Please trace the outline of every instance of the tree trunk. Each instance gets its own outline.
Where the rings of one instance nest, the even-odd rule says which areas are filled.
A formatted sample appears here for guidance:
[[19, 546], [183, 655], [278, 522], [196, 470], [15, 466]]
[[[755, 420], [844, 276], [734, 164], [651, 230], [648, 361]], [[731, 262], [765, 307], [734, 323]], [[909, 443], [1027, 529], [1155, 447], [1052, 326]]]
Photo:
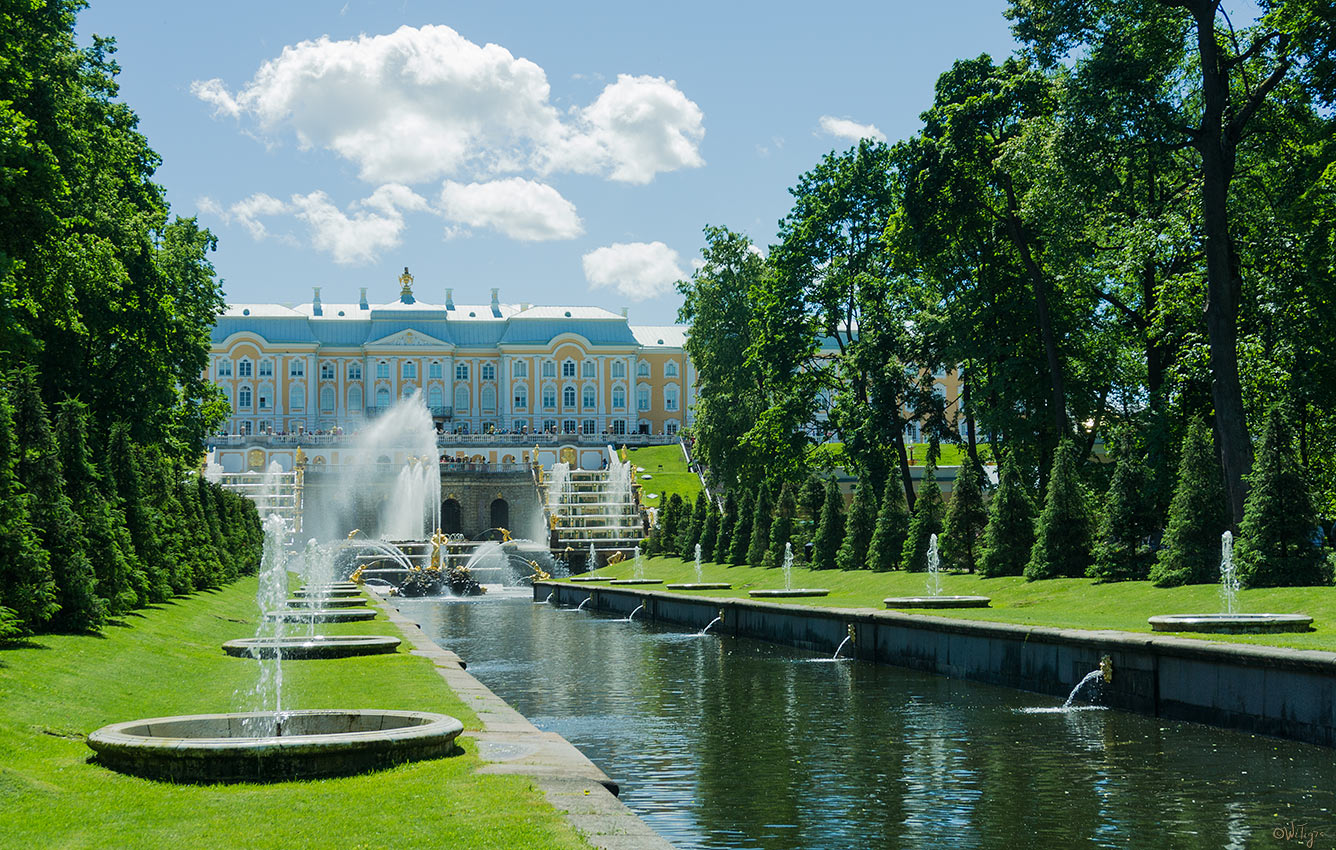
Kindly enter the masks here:
[[976, 426], [973, 416], [969, 390], [970, 382], [962, 372], [961, 381], [960, 406], [964, 411], [967, 434], [967, 449], [968, 455], [973, 463], [978, 466]]
[[897, 453], [902, 482], [905, 492], [908, 509], [912, 513], [915, 502], [915, 497], [907, 450], [904, 437], [904, 424], [901, 420], [901, 427], [897, 430], [894, 440], [894, 446]]

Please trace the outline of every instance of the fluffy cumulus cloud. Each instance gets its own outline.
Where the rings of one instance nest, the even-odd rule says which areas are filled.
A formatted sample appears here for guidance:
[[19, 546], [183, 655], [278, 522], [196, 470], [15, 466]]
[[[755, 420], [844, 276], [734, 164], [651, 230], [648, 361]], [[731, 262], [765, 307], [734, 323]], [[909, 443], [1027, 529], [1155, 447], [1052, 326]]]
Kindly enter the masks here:
[[656, 173], [702, 165], [698, 147], [704, 133], [702, 112], [670, 81], [657, 77], [620, 76], [589, 106], [564, 115], [551, 104], [549, 83], [542, 67], [495, 44], [476, 45], [446, 25], [404, 27], [390, 34], [335, 41], [326, 37], [286, 47], [279, 56], [263, 64], [251, 80], [233, 93], [221, 79], [195, 81], [191, 91], [220, 115], [253, 120], [261, 133], [273, 136], [291, 133], [302, 148], [326, 148], [356, 164], [362, 179], [374, 183], [413, 183], [455, 175], [485, 176], [503, 173], [567, 171], [596, 174], [631, 183], [647, 183]]
[[826, 134], [856, 142], [865, 138], [881, 142], [886, 142], [886, 135], [873, 124], [860, 124], [848, 119], [825, 115], [820, 117], [819, 124], [821, 131]]
[[628, 298], [638, 301], [658, 296], [670, 290], [675, 282], [683, 278], [679, 255], [662, 242], [615, 243], [585, 254], [582, 259], [584, 272], [591, 288], [612, 288]]
[[583, 226], [574, 206], [550, 185], [516, 177], [494, 181], [464, 184], [446, 180], [441, 193], [441, 211], [447, 220], [469, 227], [490, 228], [518, 241], [543, 241], [575, 238], [583, 232]]
[[[256, 193], [224, 209], [211, 199], [200, 199], [201, 210], [218, 215], [227, 223], [235, 222], [243, 227], [257, 240], [273, 235], [263, 219], [290, 215], [305, 224], [311, 245], [342, 264], [376, 261], [381, 251], [399, 245], [405, 225], [404, 212], [434, 212], [426, 200], [403, 185], [388, 184], [379, 188], [368, 197], [352, 203], [346, 211], [339, 207], [322, 191], [292, 195], [287, 202], [260, 192]], [[281, 239], [296, 241], [291, 234], [279, 234]]]

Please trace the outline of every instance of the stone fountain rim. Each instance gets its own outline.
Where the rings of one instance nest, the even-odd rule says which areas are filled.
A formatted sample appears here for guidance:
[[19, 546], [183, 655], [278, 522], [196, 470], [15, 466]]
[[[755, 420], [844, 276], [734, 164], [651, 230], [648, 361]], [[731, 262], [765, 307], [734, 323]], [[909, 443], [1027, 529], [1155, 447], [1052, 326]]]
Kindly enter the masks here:
[[210, 736], [188, 737], [164, 735], [138, 734], [129, 730], [160, 724], [182, 724], [194, 722], [232, 721], [275, 716], [276, 712], [268, 711], [181, 715], [132, 720], [106, 725], [88, 735], [88, 745], [100, 753], [104, 749], [129, 749], [170, 751], [174, 755], [232, 754], [253, 749], [270, 750], [295, 750], [315, 746], [327, 753], [382, 741], [387, 743], [439, 736], [455, 736], [464, 730], [462, 722], [451, 716], [437, 713], [405, 710], [355, 709], [306, 709], [280, 712], [287, 719], [328, 716], [358, 717], [373, 716], [401, 718], [420, 722], [389, 729], [275, 736]]
[[385, 635], [338, 635], [309, 637], [296, 635], [280, 637], [244, 638], [225, 642], [221, 648], [232, 657], [255, 658], [254, 650], [259, 650], [261, 657], [272, 658], [274, 653], [266, 651], [281, 647], [285, 658], [296, 660], [308, 659], [324, 659], [392, 652], [402, 644], [401, 638]]
[[790, 589], [761, 589], [748, 591], [749, 596], [760, 598], [778, 598], [812, 596], [827, 596], [832, 591], [822, 588], [792, 588]]
[[1311, 616], [1298, 614], [1254, 613], [1215, 613], [1211, 614], [1175, 614], [1150, 616], [1148, 622], [1154, 631], [1169, 631], [1215, 633], [1247, 632], [1251, 631], [1298, 632], [1307, 631], [1313, 620]]
[[990, 607], [991, 597], [975, 595], [942, 595], [932, 596], [922, 595], [920, 596], [890, 597], [882, 599], [887, 608], [896, 609], [908, 608], [935, 609], [980, 607]]
[[732, 589], [732, 583], [716, 582], [698, 582], [696, 583], [685, 583], [669, 584], [665, 587], [670, 590], [701, 590]]
[[642, 579], [631, 578], [629, 579], [612, 579], [609, 583], [615, 585], [639, 585], [662, 584], [663, 579], [652, 579], [648, 578]]

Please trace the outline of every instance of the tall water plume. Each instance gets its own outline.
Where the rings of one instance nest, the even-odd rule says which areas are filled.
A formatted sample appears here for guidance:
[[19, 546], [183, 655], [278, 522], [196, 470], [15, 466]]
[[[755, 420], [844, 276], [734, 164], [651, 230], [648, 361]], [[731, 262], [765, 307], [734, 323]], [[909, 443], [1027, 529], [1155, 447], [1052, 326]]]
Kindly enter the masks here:
[[[276, 514], [269, 514], [263, 523], [264, 539], [257, 594], [259, 614], [255, 638], [283, 638], [285, 626], [282, 618], [266, 618], [265, 613], [284, 611], [288, 590], [286, 542], [287, 532], [285, 520]], [[259, 658], [260, 670], [256, 685], [251, 694], [255, 710], [281, 712], [283, 707], [282, 692], [282, 653], [278, 650], [272, 659]]]

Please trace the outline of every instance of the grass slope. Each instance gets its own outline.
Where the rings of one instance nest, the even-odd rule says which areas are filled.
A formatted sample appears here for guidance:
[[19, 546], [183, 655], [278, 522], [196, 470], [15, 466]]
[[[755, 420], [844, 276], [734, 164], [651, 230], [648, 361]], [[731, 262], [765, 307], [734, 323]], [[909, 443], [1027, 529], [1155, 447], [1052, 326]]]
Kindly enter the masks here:
[[[1097, 583], [1090, 579], [1062, 579], [1028, 582], [1019, 577], [984, 579], [968, 574], [943, 574], [943, 594], [991, 596], [992, 608], [931, 611], [926, 614], [964, 619], [1079, 629], [1112, 629], [1149, 634], [1148, 617], [1157, 614], [1216, 612], [1223, 610], [1216, 585], [1200, 585], [1169, 589], [1155, 588], [1147, 582]], [[1204, 639], [1336, 651], [1336, 587], [1247, 589], [1239, 594], [1239, 610], [1246, 612], [1301, 613], [1314, 617], [1314, 631], [1300, 634], [1252, 635], [1209, 635]], [[794, 566], [792, 586], [828, 588], [830, 596], [774, 600], [797, 605], [884, 609], [883, 597], [924, 595], [926, 580], [924, 573], [817, 570]], [[733, 590], [694, 592], [690, 595], [747, 598], [747, 590], [784, 587], [782, 570], [708, 563], [702, 566], [705, 582], [732, 582]], [[695, 582], [694, 564], [672, 557], [656, 557], [645, 560], [645, 577], [665, 579], [665, 583]], [[591, 574], [629, 578], [634, 566], [628, 562]]]
[[[479, 762], [472, 740], [460, 737], [466, 754], [356, 777], [299, 782], [216, 786], [178, 786], [124, 776], [92, 763], [83, 736], [106, 723], [165, 715], [243, 710], [255, 707], [249, 694], [256, 680], [257, 663], [223, 655], [221, 642], [255, 634], [255, 578], [218, 591], [202, 593], [132, 615], [100, 636], [45, 636], [0, 650], [0, 846], [41, 848], [153, 848], [174, 847], [251, 848], [488, 847], [567, 848], [588, 847], [525, 778], [474, 775]], [[284, 663], [284, 702], [287, 707], [409, 709], [448, 712], [476, 730], [478, 718], [443, 682], [426, 659], [410, 656], [404, 647], [393, 656]], [[397, 634], [387, 621], [321, 627], [327, 633]]]
[[[683, 499], [692, 502], [701, 488], [699, 477], [689, 470], [681, 449], [678, 444], [629, 450], [628, 458], [636, 470], [636, 479], [643, 487], [642, 504], [651, 507], [660, 507], [675, 493], [681, 495]], [[647, 474], [651, 476], [647, 481], [642, 477]]]

